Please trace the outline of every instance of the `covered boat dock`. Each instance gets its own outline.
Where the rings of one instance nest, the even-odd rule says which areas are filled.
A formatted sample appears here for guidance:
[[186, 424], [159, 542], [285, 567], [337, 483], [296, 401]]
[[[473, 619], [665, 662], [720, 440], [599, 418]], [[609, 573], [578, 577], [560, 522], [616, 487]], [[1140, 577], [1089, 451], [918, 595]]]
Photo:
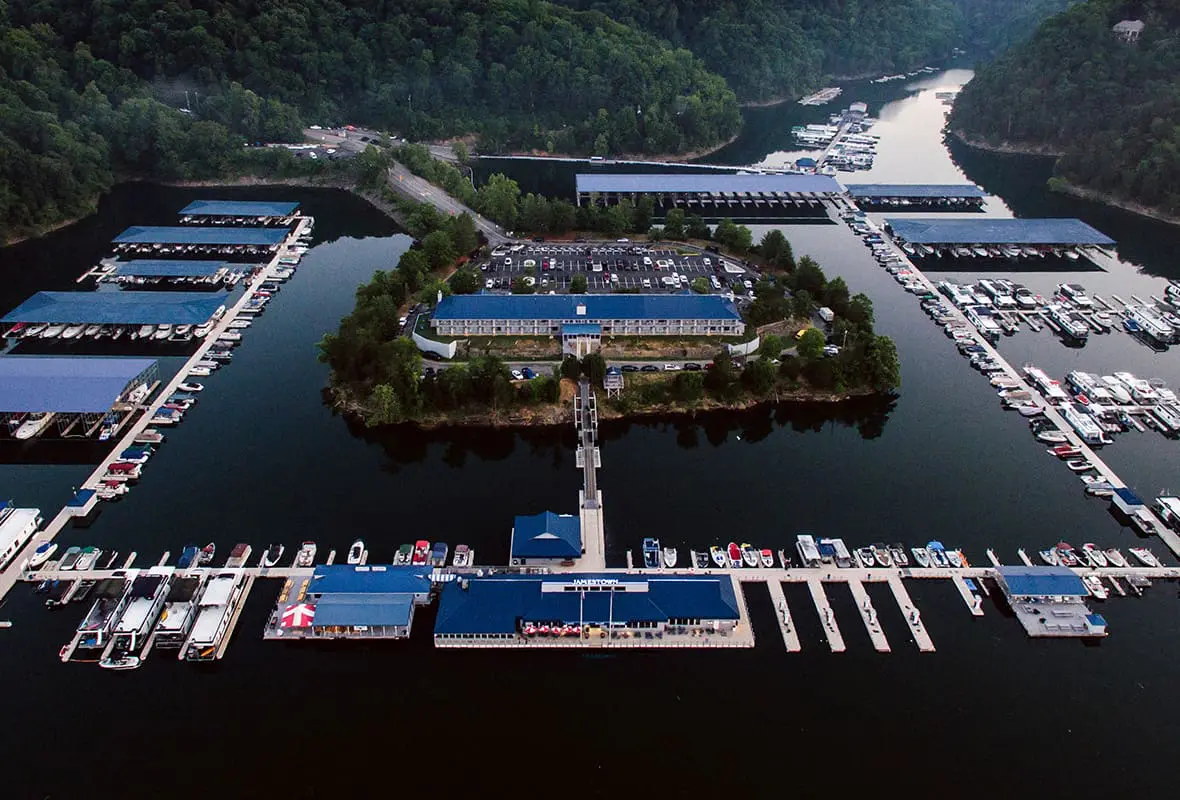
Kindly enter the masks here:
[[53, 414], [53, 422], [59, 435], [91, 436], [104, 426], [119, 426], [137, 406], [130, 395], [138, 389], [144, 396], [159, 383], [158, 361], [145, 358], [24, 356], [6, 356], [0, 359], [0, 417], [4, 419], [6, 432], [11, 436], [30, 414]]
[[915, 207], [923, 210], [968, 211], [981, 209], [986, 194], [981, 187], [971, 184], [848, 184], [847, 188], [849, 196], [859, 208], [866, 210], [886, 208], [894, 210]]
[[814, 207], [836, 199], [844, 193], [839, 183], [829, 176], [809, 174], [619, 174], [576, 174], [576, 192], [578, 205], [589, 203], [614, 204], [626, 197], [633, 201], [645, 195], [650, 196], [659, 207], [718, 208], [745, 207]]
[[277, 226], [265, 227], [261, 226], [247, 227], [182, 225], [184, 226], [130, 226], [111, 241], [116, 254], [133, 253], [151, 256], [191, 255], [196, 256], [207, 255], [272, 256], [291, 233], [287, 228]]
[[1079, 219], [911, 219], [889, 218], [884, 221], [894, 237], [907, 243], [934, 246], [991, 246], [1016, 245], [1038, 247], [1067, 247], [1090, 246], [1106, 247], [1115, 244], [1114, 240]]
[[201, 293], [152, 291], [105, 291], [101, 292], [38, 292], [0, 319], [2, 323], [94, 324], [107, 325], [202, 325], [224, 309], [229, 293], [224, 291]]
[[117, 262], [113, 274], [118, 277], [139, 278], [211, 278], [224, 270], [241, 272], [249, 269], [246, 265], [230, 263], [219, 260], [138, 259], [133, 261]]
[[232, 224], [252, 226], [265, 225], [290, 225], [299, 207], [299, 202], [283, 201], [204, 200], [196, 200], [180, 210], [181, 222], [185, 224], [201, 225], [205, 224], [222, 225]]

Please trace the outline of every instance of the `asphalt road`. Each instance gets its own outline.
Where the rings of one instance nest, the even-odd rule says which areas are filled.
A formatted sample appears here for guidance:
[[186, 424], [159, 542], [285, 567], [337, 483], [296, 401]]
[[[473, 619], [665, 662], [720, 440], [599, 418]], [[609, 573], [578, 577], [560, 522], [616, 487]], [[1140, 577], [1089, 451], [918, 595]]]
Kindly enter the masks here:
[[394, 162], [388, 173], [388, 183], [393, 190], [419, 202], [427, 202], [443, 213], [451, 216], [469, 212], [478, 227], [493, 247], [511, 241], [502, 229], [449, 195], [444, 190], [413, 174], [404, 165]]

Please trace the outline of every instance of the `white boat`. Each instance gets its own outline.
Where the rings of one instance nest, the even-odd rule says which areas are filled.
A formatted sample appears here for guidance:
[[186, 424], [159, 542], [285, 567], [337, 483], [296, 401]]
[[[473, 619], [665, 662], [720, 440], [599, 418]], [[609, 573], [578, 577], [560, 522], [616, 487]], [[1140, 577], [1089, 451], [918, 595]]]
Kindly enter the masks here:
[[261, 563], [263, 567], [273, 567], [278, 564], [286, 548], [281, 544], [271, 544], [265, 552], [262, 558]]
[[921, 567], [930, 567], [930, 557], [926, 548], [918, 547], [912, 547], [911, 552], [913, 555], [916, 563]]
[[676, 548], [667, 546], [662, 549], [662, 559], [665, 567], [670, 569], [675, 567], [678, 559], [678, 554]]
[[1056, 550], [1051, 548], [1052, 549], [1040, 550], [1039, 554], [1041, 558], [1048, 566], [1059, 566], [1061, 562], [1058, 554]]
[[187, 374], [187, 377], [206, 377], [211, 374], [211, 370], [206, 367], [192, 367]]
[[40, 338], [50, 339], [59, 337], [66, 327], [64, 324], [53, 324], [45, 326], [40, 334]]
[[313, 566], [317, 550], [316, 542], [310, 541], [303, 542], [295, 560], [296, 567], [308, 567]]
[[724, 568], [728, 567], [726, 554], [724, 548], [717, 545], [710, 546], [710, 557], [715, 565], [720, 568]]
[[1105, 552], [1108, 561], [1112, 566], [1124, 568], [1128, 566], [1128, 563], [1124, 555], [1116, 548], [1108, 548]]
[[364, 557], [365, 549], [363, 540], [359, 539], [352, 543], [347, 555], [347, 563], [351, 565], [359, 565]]
[[1092, 596], [1097, 600], [1104, 600], [1108, 598], [1109, 593], [1105, 586], [1103, 585], [1099, 576], [1092, 574], [1082, 575], [1083, 581]]
[[158, 326], [153, 335], [153, 339], [158, 340], [166, 340], [171, 336], [173, 329], [172, 325], [168, 324], [163, 324]]
[[470, 550], [468, 546], [464, 544], [460, 544], [455, 547], [452, 565], [458, 568], [463, 568], [471, 565], [471, 559]]
[[53, 412], [43, 412], [39, 413], [31, 414], [17, 429], [14, 435], [17, 440], [27, 440], [36, 437], [42, 433], [55, 416]]
[[92, 324], [85, 327], [82, 336], [90, 338], [101, 336], [99, 335], [103, 333], [104, 326], [99, 324]]
[[1147, 548], [1133, 547], [1128, 549], [1144, 566], [1153, 567], [1162, 567], [1162, 564], [1156, 556]]
[[1096, 545], [1092, 543], [1087, 543], [1082, 546], [1082, 551], [1088, 555], [1091, 562], [1095, 567], [1104, 567], [1108, 566], [1108, 561], [1105, 554], [1102, 550], [1098, 549]]
[[72, 339], [77, 338], [82, 335], [86, 328], [87, 327], [83, 324], [68, 325], [62, 332], [59, 338], [66, 339]]
[[964, 566], [964, 560], [960, 552], [956, 549], [945, 550], [946, 559], [951, 567], [960, 568]]
[[203, 385], [197, 382], [183, 382], [177, 385], [177, 390], [190, 393], [195, 393], [203, 391]]
[[141, 663], [140, 657], [133, 655], [124, 655], [117, 658], [105, 658], [99, 661], [100, 668], [115, 670], [125, 670], [138, 668]]
[[53, 542], [41, 542], [37, 547], [27, 561], [28, 568], [35, 568], [46, 562], [58, 549], [58, 545]]

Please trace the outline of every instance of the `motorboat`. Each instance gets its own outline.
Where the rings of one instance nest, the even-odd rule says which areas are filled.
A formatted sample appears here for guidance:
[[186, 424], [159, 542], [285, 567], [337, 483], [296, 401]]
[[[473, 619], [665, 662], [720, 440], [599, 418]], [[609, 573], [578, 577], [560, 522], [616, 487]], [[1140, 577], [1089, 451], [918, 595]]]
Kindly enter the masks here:
[[872, 550], [875, 561], [882, 567], [889, 567], [893, 566], [892, 558], [888, 550], [884, 544], [873, 544]]
[[155, 330], [155, 326], [150, 324], [145, 324], [138, 327], [131, 335], [131, 339], [138, 339], [151, 338]]
[[774, 567], [774, 555], [771, 549], [762, 549], [760, 552], [760, 559], [762, 567], [769, 569]]
[[678, 558], [677, 548], [665, 546], [662, 551], [663, 563], [665, 567], [670, 569], [676, 566]]
[[642, 549], [642, 554], [644, 567], [648, 569], [658, 569], [661, 564], [660, 544], [658, 539], [650, 537], [643, 538]]
[[74, 339], [80, 337], [86, 329], [86, 325], [82, 324], [68, 325], [60, 334], [60, 339]]
[[444, 542], [435, 542], [432, 546], [430, 557], [430, 563], [434, 566], [445, 566], [447, 557], [449, 550], [449, 546]]
[[414, 545], [411, 560], [412, 565], [425, 565], [428, 561], [430, 553], [430, 542], [426, 540], [417, 540]]
[[265, 552], [261, 561], [261, 565], [268, 568], [276, 566], [280, 561], [286, 548], [281, 544], [274, 543], [270, 545]]
[[956, 549], [944, 550], [947, 561], [950, 566], [956, 568], [961, 568], [966, 565], [965, 560], [960, 551]]
[[736, 543], [732, 541], [728, 543], [727, 548], [728, 566], [733, 567], [740, 567], [742, 564], [742, 553], [741, 549]]
[[1078, 566], [1080, 562], [1073, 548], [1069, 543], [1062, 541], [1057, 544], [1055, 549], [1060, 561], [1061, 565], [1069, 567]]
[[1155, 555], [1148, 548], [1132, 547], [1128, 549], [1142, 565], [1149, 567], [1162, 567], [1163, 565]]
[[1104, 567], [1108, 566], [1108, 561], [1105, 554], [1102, 550], [1098, 549], [1096, 545], [1092, 543], [1087, 543], [1082, 546], [1082, 551], [1087, 554], [1092, 565], [1096, 567]]
[[14, 437], [19, 440], [26, 440], [34, 438], [41, 434], [46, 428], [55, 416], [54, 412], [42, 412], [29, 415], [26, 419], [17, 429], [14, 434]]
[[174, 327], [170, 324], [162, 324], [157, 327], [152, 336], [153, 340], [167, 340], [171, 335]]
[[401, 544], [395, 554], [394, 561], [394, 565], [409, 565], [412, 561], [414, 550], [413, 544]]
[[126, 654], [116, 658], [111, 657], [100, 659], [99, 664], [100, 668], [115, 670], [126, 670], [138, 668], [141, 664], [141, 658], [134, 655]]
[[717, 545], [710, 546], [709, 555], [712, 561], [717, 567], [722, 568], [728, 566], [724, 549]]
[[753, 568], [758, 567], [760, 560], [760, 556], [759, 551], [754, 548], [750, 543], [742, 543], [741, 550], [742, 560], [745, 566]]
[[295, 559], [295, 566], [300, 567], [309, 567], [313, 566], [318, 547], [314, 541], [304, 541], [301, 545]]
[[59, 563], [58, 568], [60, 571], [73, 570], [82, 552], [82, 548], [74, 546], [68, 548]]
[[873, 549], [867, 546], [856, 549], [856, 556], [863, 567], [872, 567], [876, 565], [876, 560], [874, 556]]
[[216, 552], [216, 543], [210, 542], [201, 549], [197, 558], [197, 566], [203, 566], [212, 562]]
[[76, 562], [75, 569], [79, 571], [85, 571], [93, 568], [97, 559], [102, 555], [102, 550], [96, 547], [90, 546], [83, 548]]
[[1070, 445], [1060, 445], [1046, 450], [1047, 453], [1062, 459], [1069, 459], [1081, 455], [1082, 451], [1080, 448]]
[[780, 566], [784, 569], [789, 569], [792, 565], [792, 560], [786, 549], [778, 549], [778, 555]]
[[1058, 553], [1053, 549], [1048, 549], [1046, 550], [1040, 550], [1039, 555], [1046, 565], [1053, 566], [1059, 566], [1061, 563]]
[[67, 326], [63, 324], [50, 324], [43, 328], [40, 333], [39, 338], [48, 339], [58, 338]]
[[179, 383], [177, 387], [179, 391], [191, 393], [198, 393], [204, 390], [203, 384], [196, 382], [186, 382]]
[[889, 551], [895, 566], [900, 567], [907, 567], [909, 564], [909, 559], [903, 546], [899, 543], [889, 546]]
[[1082, 459], [1073, 459], [1066, 461], [1066, 465], [1071, 471], [1078, 472], [1085, 472], [1094, 469], [1093, 465], [1088, 460]]
[[939, 568], [947, 568], [949, 565], [945, 549], [941, 542], [932, 540], [926, 545], [929, 552], [932, 566]]
[[1037, 434], [1035, 438], [1040, 442], [1048, 444], [1065, 444], [1068, 440], [1068, 435], [1064, 432], [1057, 430], [1046, 430]]
[[929, 553], [926, 548], [918, 547], [912, 547], [911, 551], [918, 566], [925, 568], [929, 567], [931, 563]]
[[468, 546], [464, 544], [460, 544], [456, 546], [453, 556], [452, 566], [459, 568], [464, 568], [471, 565], [470, 556], [470, 551]]
[[35, 568], [46, 562], [56, 551], [58, 547], [57, 543], [45, 541], [39, 544], [27, 561], [27, 568]]
[[1082, 580], [1088, 591], [1093, 596], [1095, 600], [1104, 600], [1109, 597], [1109, 593], [1105, 586], [1103, 585], [1099, 576], [1095, 574], [1082, 575]]
[[365, 548], [363, 540], [359, 539], [352, 543], [347, 555], [347, 564], [352, 565], [360, 565], [365, 553]]

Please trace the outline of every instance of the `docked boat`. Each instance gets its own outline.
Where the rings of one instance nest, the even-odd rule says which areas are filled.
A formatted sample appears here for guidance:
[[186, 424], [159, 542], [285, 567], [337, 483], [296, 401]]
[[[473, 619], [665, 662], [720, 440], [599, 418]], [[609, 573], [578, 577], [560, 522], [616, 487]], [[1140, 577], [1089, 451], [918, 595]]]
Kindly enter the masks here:
[[738, 544], [732, 541], [728, 543], [727, 548], [728, 566], [733, 567], [740, 567], [742, 564], [742, 551]]
[[642, 549], [642, 555], [645, 568], [652, 569], [659, 569], [661, 560], [660, 544], [658, 539], [650, 537], [643, 538]]
[[748, 543], [742, 543], [741, 550], [742, 560], [745, 566], [753, 568], [758, 567], [760, 560], [760, 552]]
[[792, 560], [786, 549], [778, 549], [778, 555], [780, 566], [784, 569], [789, 569], [792, 565]]
[[278, 565], [284, 553], [285, 549], [284, 545], [275, 543], [269, 546], [263, 556], [262, 561], [262, 566], [268, 568]]
[[710, 546], [709, 554], [712, 561], [718, 568], [724, 568], [728, 565], [726, 558], [725, 550], [717, 545]]
[[414, 551], [414, 546], [410, 544], [401, 544], [395, 554], [394, 561], [394, 565], [408, 565], [412, 563]]
[[1142, 565], [1149, 567], [1162, 567], [1163, 565], [1155, 555], [1149, 549], [1140, 547], [1132, 547], [1128, 549]]
[[944, 550], [949, 566], [956, 568], [961, 568], [967, 565], [965, 559], [960, 551], [956, 549]]
[[40, 543], [29, 558], [26, 566], [31, 569], [39, 566], [44, 563], [55, 553], [58, 548], [56, 543], [47, 541]]
[[876, 561], [872, 548], [868, 546], [858, 548], [855, 552], [857, 558], [862, 567], [872, 567], [876, 565]]
[[889, 551], [895, 566], [900, 567], [907, 567], [910, 563], [904, 547], [899, 543], [889, 545]]
[[55, 416], [54, 412], [43, 412], [39, 413], [30, 414], [20, 426], [15, 430], [14, 437], [19, 440], [26, 440], [34, 438], [38, 436], [44, 431]]
[[119, 670], [125, 670], [138, 668], [141, 663], [141, 657], [127, 654], [116, 658], [107, 657], [99, 660], [99, 667], [104, 669]]
[[411, 561], [412, 565], [426, 565], [430, 556], [430, 542], [426, 540], [417, 540], [414, 545]]
[[692, 550], [692, 560], [694, 568], [703, 570], [708, 569], [710, 562], [710, 553], [703, 551], [698, 551]]
[[94, 568], [96, 560], [102, 555], [102, 550], [96, 547], [90, 546], [83, 548], [76, 562], [75, 569], [79, 571], [86, 571]]
[[1069, 543], [1062, 541], [1057, 544], [1055, 549], [1061, 564], [1068, 567], [1078, 566], [1080, 562], [1073, 548]]
[[893, 566], [892, 558], [887, 548], [884, 544], [873, 544], [872, 550], [875, 561], [882, 567], [889, 567]]
[[1105, 586], [1103, 585], [1099, 576], [1095, 574], [1087, 574], [1082, 576], [1083, 583], [1092, 596], [1097, 600], [1104, 600], [1109, 597], [1109, 593]]
[[1068, 435], [1062, 431], [1056, 430], [1046, 430], [1036, 434], [1037, 441], [1048, 444], [1062, 444], [1068, 442]]
[[203, 384], [196, 382], [186, 382], [179, 383], [177, 387], [179, 391], [191, 393], [198, 393], [204, 390]]
[[1088, 460], [1082, 459], [1071, 459], [1066, 461], [1066, 466], [1072, 471], [1080, 473], [1089, 471], [1095, 468], [1093, 466]]
[[459, 568], [463, 568], [471, 566], [470, 553], [469, 547], [464, 544], [458, 544], [455, 549], [453, 556], [452, 566]]
[[926, 545], [929, 552], [932, 566], [939, 568], [947, 568], [949, 564], [945, 549], [941, 542], [932, 540]]
[[199, 553], [199, 549], [194, 545], [188, 545], [183, 548], [177, 563], [177, 568], [183, 570], [195, 566]]
[[1082, 454], [1082, 450], [1078, 447], [1070, 445], [1060, 445], [1046, 450], [1048, 454], [1053, 455], [1061, 459], [1071, 459]]
[[1092, 565], [1096, 567], [1104, 567], [1108, 566], [1108, 561], [1105, 554], [1102, 550], [1098, 549], [1096, 545], [1092, 543], [1085, 543], [1082, 547], [1082, 551], [1086, 553]]
[[304, 541], [301, 545], [295, 559], [295, 566], [304, 568], [313, 566], [317, 551], [317, 544], [313, 541]]
[[363, 540], [359, 539], [352, 543], [347, 555], [347, 564], [352, 565], [360, 565], [365, 552], [365, 548]]
[[771, 549], [762, 549], [760, 552], [760, 562], [763, 567], [769, 569], [774, 567], [774, 555]]
[[1040, 558], [1044, 561], [1046, 565], [1053, 566], [1059, 566], [1061, 563], [1059, 556], [1056, 550], [1052, 549], [1048, 549], [1039, 551]]
[[665, 546], [662, 551], [663, 566], [670, 569], [676, 566], [678, 558], [677, 548]]
[[211, 563], [216, 553], [216, 543], [210, 542], [202, 548], [197, 558], [197, 566], [204, 566]]
[[918, 547], [910, 548], [916, 564], [921, 567], [926, 568], [931, 565], [930, 556], [926, 548]]
[[232, 549], [226, 563], [226, 568], [237, 568], [246, 566], [246, 563], [253, 549], [247, 543], [236, 543]]

